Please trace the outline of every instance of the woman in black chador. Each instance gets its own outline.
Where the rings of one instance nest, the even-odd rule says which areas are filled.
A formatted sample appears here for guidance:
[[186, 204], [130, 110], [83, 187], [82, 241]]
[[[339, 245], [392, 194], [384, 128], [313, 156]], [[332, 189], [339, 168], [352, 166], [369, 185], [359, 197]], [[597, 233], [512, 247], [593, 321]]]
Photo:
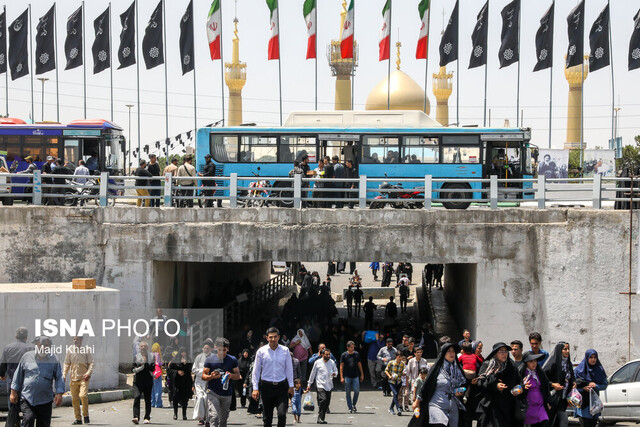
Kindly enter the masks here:
[[465, 385], [466, 381], [463, 372], [462, 367], [458, 361], [456, 354], [458, 350], [456, 345], [449, 343], [443, 346], [436, 362], [431, 368], [419, 395], [420, 405], [419, 417], [414, 416], [409, 423], [408, 427], [425, 427], [429, 426], [450, 427], [462, 427], [464, 418], [461, 412], [465, 409], [460, 400], [464, 392], [456, 389]]
[[177, 420], [178, 412], [178, 406], [182, 406], [182, 412], [183, 420], [187, 420], [186, 414], [188, 402], [191, 398], [193, 394], [193, 382], [191, 374], [192, 367], [192, 363], [188, 358], [187, 351], [183, 346], [178, 352], [168, 365], [167, 374], [171, 378], [170, 385], [173, 397], [174, 420]]
[[515, 419], [516, 399], [512, 393], [513, 388], [520, 384], [520, 378], [514, 363], [509, 357], [510, 346], [502, 342], [494, 344], [492, 352], [488, 356], [480, 369], [477, 384], [479, 389], [483, 392], [483, 396], [478, 406], [477, 410], [480, 414], [477, 427], [511, 427], [523, 425]]
[[573, 368], [570, 356], [570, 348], [569, 343], [561, 342], [557, 343], [552, 353], [545, 363], [543, 369], [551, 385], [551, 408], [549, 412], [550, 427], [568, 427], [568, 415], [566, 411], [568, 405], [567, 398], [575, 386], [575, 380]]

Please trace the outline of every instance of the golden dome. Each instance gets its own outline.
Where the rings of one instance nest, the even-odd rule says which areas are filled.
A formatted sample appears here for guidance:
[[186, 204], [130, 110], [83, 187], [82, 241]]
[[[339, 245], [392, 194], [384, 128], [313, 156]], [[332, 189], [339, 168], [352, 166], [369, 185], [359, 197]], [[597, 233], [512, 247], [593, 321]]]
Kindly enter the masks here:
[[[430, 113], [430, 103], [427, 97], [426, 112], [424, 109], [424, 89], [408, 75], [400, 70], [396, 70], [391, 73], [390, 79], [390, 110], [415, 110], [424, 111], [427, 115]], [[387, 101], [388, 79], [385, 78], [370, 92], [367, 98], [365, 108], [367, 110], [387, 110]]]

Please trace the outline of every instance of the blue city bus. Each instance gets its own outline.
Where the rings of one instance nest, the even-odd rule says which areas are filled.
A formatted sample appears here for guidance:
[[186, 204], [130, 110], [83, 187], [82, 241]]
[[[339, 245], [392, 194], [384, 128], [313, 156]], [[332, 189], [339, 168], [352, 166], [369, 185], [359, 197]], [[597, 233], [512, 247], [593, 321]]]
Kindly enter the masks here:
[[90, 162], [87, 167], [96, 172], [108, 172], [112, 175], [124, 175], [124, 161], [125, 139], [122, 128], [108, 120], [76, 120], [67, 124], [53, 123], [42, 123], [28, 124], [21, 119], [9, 118], [0, 118], [0, 150], [6, 158], [7, 164], [17, 166], [14, 171], [18, 172], [28, 168], [24, 158], [31, 156], [40, 169], [48, 156], [65, 160], [76, 166], [80, 159]]
[[[487, 184], [454, 182], [459, 178], [478, 179], [496, 175], [502, 179], [515, 179], [514, 183], [507, 183], [509, 188], [532, 188], [532, 183], [516, 182], [520, 179], [533, 178], [532, 152], [536, 147], [530, 144], [531, 129], [491, 128], [465, 127], [461, 128], [443, 127], [420, 111], [369, 111], [363, 112], [337, 111], [292, 113], [283, 127], [264, 127], [246, 126], [198, 129], [196, 140], [196, 166], [200, 172], [205, 162], [204, 156], [210, 152], [216, 165], [217, 175], [228, 177], [232, 172], [246, 178], [256, 174], [269, 177], [287, 177], [294, 160], [299, 160], [305, 153], [309, 158], [309, 165], [313, 169], [318, 160], [326, 156], [338, 155], [341, 162], [352, 158], [360, 174], [372, 178], [423, 178], [426, 174], [436, 178], [451, 178], [452, 182], [434, 183], [433, 188], [464, 189], [482, 189]], [[466, 208], [470, 203], [457, 202], [453, 199], [486, 198], [482, 192], [452, 192], [432, 193], [433, 199], [448, 198], [453, 200], [445, 205], [451, 208]], [[532, 198], [534, 193], [508, 193], [515, 198]], [[378, 182], [368, 183], [370, 188], [378, 188]], [[372, 192], [366, 197], [373, 198], [379, 194]], [[248, 186], [249, 182], [239, 182], [239, 186]]]

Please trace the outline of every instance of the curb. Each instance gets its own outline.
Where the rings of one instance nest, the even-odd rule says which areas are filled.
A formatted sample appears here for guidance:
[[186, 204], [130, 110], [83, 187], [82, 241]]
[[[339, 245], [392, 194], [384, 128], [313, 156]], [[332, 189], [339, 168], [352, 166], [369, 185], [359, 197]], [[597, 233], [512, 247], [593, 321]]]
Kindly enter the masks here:
[[[88, 399], [90, 404], [95, 404], [111, 402], [134, 398], [133, 397], [133, 390], [113, 390], [109, 391], [93, 392], [88, 393]], [[72, 396], [69, 394], [64, 394], [63, 399], [62, 406], [72, 406]]]

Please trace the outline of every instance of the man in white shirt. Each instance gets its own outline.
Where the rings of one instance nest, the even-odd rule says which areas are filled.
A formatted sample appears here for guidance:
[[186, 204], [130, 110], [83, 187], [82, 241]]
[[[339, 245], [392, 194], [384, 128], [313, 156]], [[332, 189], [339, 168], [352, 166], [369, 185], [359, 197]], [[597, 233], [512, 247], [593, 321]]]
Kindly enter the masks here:
[[329, 407], [331, 399], [331, 393], [333, 386], [333, 378], [337, 376], [338, 372], [336, 364], [331, 358], [331, 353], [329, 349], [325, 348], [321, 359], [316, 360], [313, 366], [308, 383], [307, 391], [309, 391], [314, 381], [316, 382], [318, 405], [318, 415], [317, 424], [328, 424], [325, 420], [325, 415]]
[[266, 331], [268, 345], [262, 347], [256, 352], [252, 379], [253, 387], [252, 398], [257, 401], [262, 397], [263, 411], [263, 427], [272, 427], [274, 407], [277, 409], [278, 422], [277, 427], [286, 427], [286, 414], [288, 407], [288, 397], [293, 397], [293, 370], [290, 352], [285, 346], [279, 345], [280, 335], [277, 328], [271, 327]]
[[416, 379], [420, 376], [420, 372], [421, 368], [429, 368], [426, 360], [422, 358], [423, 351], [421, 347], [418, 346], [414, 348], [415, 356], [409, 360], [405, 369], [406, 370], [407, 380], [408, 387], [409, 387], [411, 392], [410, 396], [413, 396], [414, 389], [415, 385], [414, 383]]
[[82, 177], [91, 175], [89, 170], [85, 165], [85, 161], [83, 160], [79, 160], [78, 165], [75, 170], [74, 173], [75, 176], [83, 176], [74, 179], [77, 183], [81, 184], [85, 184], [87, 180], [87, 178]]

